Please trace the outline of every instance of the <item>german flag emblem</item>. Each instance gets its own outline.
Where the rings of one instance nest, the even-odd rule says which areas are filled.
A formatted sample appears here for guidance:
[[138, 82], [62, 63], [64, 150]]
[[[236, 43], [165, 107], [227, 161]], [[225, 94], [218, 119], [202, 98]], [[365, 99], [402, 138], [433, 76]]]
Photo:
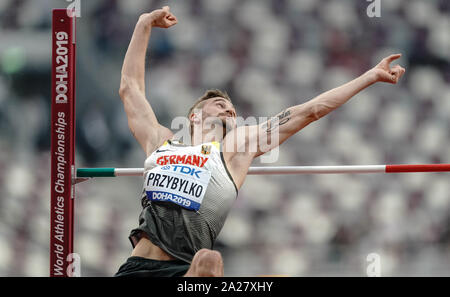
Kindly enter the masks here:
[[211, 150], [211, 145], [202, 145], [201, 152], [201, 153], [206, 155], [210, 154]]

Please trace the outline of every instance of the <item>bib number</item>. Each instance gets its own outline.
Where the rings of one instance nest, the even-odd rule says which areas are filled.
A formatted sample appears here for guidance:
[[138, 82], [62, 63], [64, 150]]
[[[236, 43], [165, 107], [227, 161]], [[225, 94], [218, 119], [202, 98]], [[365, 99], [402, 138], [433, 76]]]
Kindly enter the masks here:
[[185, 165], [166, 165], [156, 167], [148, 171], [145, 176], [145, 189], [148, 199], [152, 201], [165, 201], [173, 203], [190, 210], [198, 211], [199, 210], [212, 174], [207, 170], [195, 166]]

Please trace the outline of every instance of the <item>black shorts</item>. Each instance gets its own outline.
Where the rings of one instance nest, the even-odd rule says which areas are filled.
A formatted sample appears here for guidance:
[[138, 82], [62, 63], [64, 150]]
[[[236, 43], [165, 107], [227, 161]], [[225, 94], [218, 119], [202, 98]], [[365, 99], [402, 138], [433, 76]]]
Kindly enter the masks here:
[[184, 276], [187, 272], [190, 266], [189, 264], [185, 262], [180, 260], [176, 260], [162, 261], [149, 259], [141, 257], [133, 256], [128, 258], [126, 262], [120, 267], [118, 271], [115, 275], [117, 277], [179, 277]]

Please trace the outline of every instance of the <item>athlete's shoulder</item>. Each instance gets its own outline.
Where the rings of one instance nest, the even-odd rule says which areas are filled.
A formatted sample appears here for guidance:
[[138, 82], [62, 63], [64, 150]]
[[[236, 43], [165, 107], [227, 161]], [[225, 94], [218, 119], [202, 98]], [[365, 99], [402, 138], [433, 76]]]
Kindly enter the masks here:
[[220, 151], [221, 147], [221, 145], [220, 143], [216, 141], [211, 141], [213, 142], [203, 143], [200, 145], [198, 146], [201, 146], [201, 150], [203, 154], [209, 154], [214, 147], [217, 151]]

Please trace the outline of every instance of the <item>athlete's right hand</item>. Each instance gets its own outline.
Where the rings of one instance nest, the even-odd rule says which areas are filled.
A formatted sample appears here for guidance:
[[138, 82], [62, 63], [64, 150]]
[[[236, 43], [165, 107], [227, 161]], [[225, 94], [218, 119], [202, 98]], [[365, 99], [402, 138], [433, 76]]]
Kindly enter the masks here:
[[168, 28], [176, 24], [177, 24], [177, 20], [175, 16], [170, 12], [170, 7], [165, 5], [162, 9], [158, 9], [153, 11], [152, 12], [141, 15], [140, 20], [146, 21], [144, 22], [152, 27]]

